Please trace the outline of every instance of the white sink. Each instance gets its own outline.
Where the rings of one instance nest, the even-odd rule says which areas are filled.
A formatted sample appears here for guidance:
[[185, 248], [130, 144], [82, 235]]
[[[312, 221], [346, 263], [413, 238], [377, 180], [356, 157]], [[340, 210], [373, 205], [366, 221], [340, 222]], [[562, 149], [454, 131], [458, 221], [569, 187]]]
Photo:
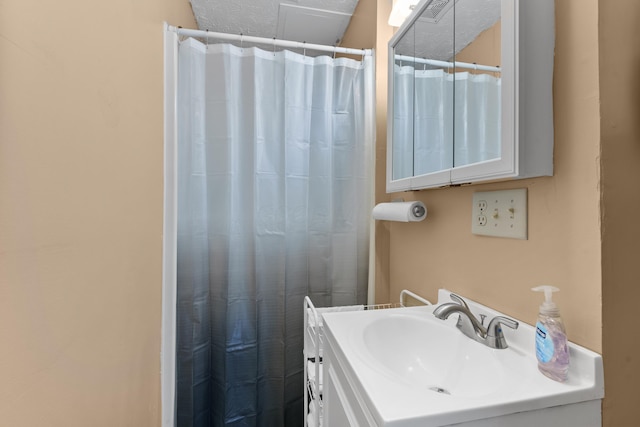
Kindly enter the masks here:
[[[568, 382], [559, 383], [545, 377], [537, 369], [534, 344], [534, 327], [522, 322], [517, 330], [503, 329], [509, 347], [501, 350], [490, 348], [465, 336], [455, 327], [458, 315], [452, 315], [446, 320], [436, 319], [432, 312], [437, 305], [451, 301], [447, 290], [440, 290], [438, 304], [431, 306], [354, 312], [326, 313], [324, 317], [326, 339], [352, 388], [359, 404], [368, 407], [375, 422], [370, 425], [391, 426], [503, 425], [530, 425], [520, 422], [520, 414], [566, 405], [589, 403], [588, 412], [583, 405], [578, 408], [584, 418], [576, 418], [575, 412], [568, 413], [575, 421], [566, 425], [599, 425], [592, 418], [599, 416], [600, 402], [604, 394], [602, 360], [599, 355], [570, 342], [571, 363]], [[473, 313], [487, 315], [487, 319], [502, 314], [466, 299]], [[506, 424], [494, 423], [500, 417], [510, 417]], [[325, 368], [325, 383], [329, 379]], [[478, 424], [477, 420], [485, 420], [485, 424]], [[558, 414], [554, 413], [551, 419], [556, 420]], [[531, 425], [539, 425], [536, 418]]]
[[414, 388], [463, 397], [472, 397], [485, 396], [503, 392], [512, 392], [522, 383], [526, 371], [525, 367], [529, 360], [520, 352], [512, 350], [495, 350], [468, 338], [458, 331], [452, 329], [450, 325], [423, 311], [417, 312], [409, 310], [394, 310], [385, 316], [374, 319], [363, 328], [361, 336], [353, 339], [363, 341], [362, 352], [358, 351], [360, 357], [385, 374]]

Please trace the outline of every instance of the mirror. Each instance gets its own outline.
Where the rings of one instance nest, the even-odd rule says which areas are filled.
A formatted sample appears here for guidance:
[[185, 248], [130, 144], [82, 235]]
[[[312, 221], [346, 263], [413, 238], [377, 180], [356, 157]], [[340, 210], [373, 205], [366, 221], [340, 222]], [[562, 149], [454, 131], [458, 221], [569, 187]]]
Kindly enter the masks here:
[[454, 147], [454, 168], [499, 158], [501, 154], [501, 87], [502, 79], [500, 66], [502, 62], [501, 53], [501, 0], [458, 0], [455, 7], [455, 30], [454, 34], [455, 52]]
[[414, 90], [415, 54], [415, 29], [412, 25], [406, 31], [394, 50], [393, 83], [393, 138], [396, 142], [393, 146], [393, 161], [392, 174], [394, 180], [406, 178], [414, 175], [414, 131]]
[[423, 0], [390, 42], [389, 95], [389, 155], [390, 182], [397, 182], [397, 189], [409, 189], [404, 182], [415, 177], [424, 177], [429, 187], [451, 184], [450, 173], [452, 169], [500, 158], [501, 154], [501, 22], [501, 0]]

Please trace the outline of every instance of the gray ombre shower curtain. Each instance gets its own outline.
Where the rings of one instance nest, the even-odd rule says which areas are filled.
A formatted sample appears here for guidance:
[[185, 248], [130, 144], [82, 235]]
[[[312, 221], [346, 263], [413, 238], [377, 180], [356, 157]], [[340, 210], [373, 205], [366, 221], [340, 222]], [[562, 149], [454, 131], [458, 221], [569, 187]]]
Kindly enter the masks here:
[[317, 306], [365, 303], [367, 291], [374, 132], [374, 82], [371, 56], [360, 61], [324, 56], [313, 58], [287, 51], [274, 53], [254, 48], [240, 48], [227, 44], [205, 45], [191, 38], [180, 43], [178, 75], [178, 223], [177, 426], [297, 426], [303, 423], [303, 296], [310, 295]]

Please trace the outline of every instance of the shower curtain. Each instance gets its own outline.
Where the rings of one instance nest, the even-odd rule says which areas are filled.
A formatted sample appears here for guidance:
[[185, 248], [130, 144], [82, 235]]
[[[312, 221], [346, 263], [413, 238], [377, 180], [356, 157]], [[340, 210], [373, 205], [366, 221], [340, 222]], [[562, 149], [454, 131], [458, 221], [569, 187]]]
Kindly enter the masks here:
[[421, 69], [408, 65], [394, 65], [394, 78], [393, 178], [397, 179], [434, 172], [500, 157], [501, 144], [500, 139], [500, 99], [501, 79], [487, 74], [472, 74], [468, 72], [449, 73], [441, 69]]
[[303, 423], [303, 297], [309, 294], [317, 306], [357, 304], [366, 302], [367, 291], [374, 132], [373, 70], [371, 56], [360, 61], [324, 56], [313, 58], [287, 51], [269, 52], [254, 48], [240, 48], [227, 44], [205, 45], [191, 38], [180, 43], [178, 74], [178, 197], [177, 426], [297, 426]]

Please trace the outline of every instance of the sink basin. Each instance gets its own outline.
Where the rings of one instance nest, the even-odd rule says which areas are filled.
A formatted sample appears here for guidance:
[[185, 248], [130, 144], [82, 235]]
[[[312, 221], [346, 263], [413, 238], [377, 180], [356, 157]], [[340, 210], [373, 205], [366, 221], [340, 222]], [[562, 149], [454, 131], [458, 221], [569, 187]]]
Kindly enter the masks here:
[[[568, 382], [559, 383], [549, 379], [538, 372], [534, 345], [535, 327], [522, 322], [517, 330], [503, 329], [509, 348], [493, 349], [466, 336], [456, 328], [457, 314], [441, 321], [433, 315], [434, 306], [406, 308], [324, 314], [326, 344], [332, 350], [324, 353], [328, 364], [335, 363], [343, 374], [333, 377], [351, 390], [337, 400], [352, 396], [369, 421], [363, 425], [402, 427], [493, 425], [545, 425], [539, 421], [547, 418], [547, 425], [587, 426], [598, 425], [604, 388], [602, 361], [601, 356], [573, 343], [569, 343], [571, 362]], [[466, 299], [473, 313], [486, 315], [488, 319], [504, 314]], [[330, 407], [331, 375], [334, 369], [324, 368], [324, 377], [327, 406]], [[448, 291], [441, 289], [436, 306], [450, 301]], [[556, 419], [569, 420], [564, 424], [554, 424]], [[522, 423], [524, 417], [531, 417], [531, 424]], [[327, 354], [334, 355], [333, 362]]]
[[529, 362], [523, 354], [512, 349], [496, 350], [470, 339], [451, 327], [450, 323], [435, 318], [429, 313], [415, 313], [399, 310], [382, 318], [374, 319], [364, 327], [359, 338], [354, 336], [354, 340], [362, 340], [360, 358], [385, 374], [405, 383], [409, 386], [455, 396], [468, 397], [486, 396], [502, 391], [513, 392], [524, 379], [525, 365]]

